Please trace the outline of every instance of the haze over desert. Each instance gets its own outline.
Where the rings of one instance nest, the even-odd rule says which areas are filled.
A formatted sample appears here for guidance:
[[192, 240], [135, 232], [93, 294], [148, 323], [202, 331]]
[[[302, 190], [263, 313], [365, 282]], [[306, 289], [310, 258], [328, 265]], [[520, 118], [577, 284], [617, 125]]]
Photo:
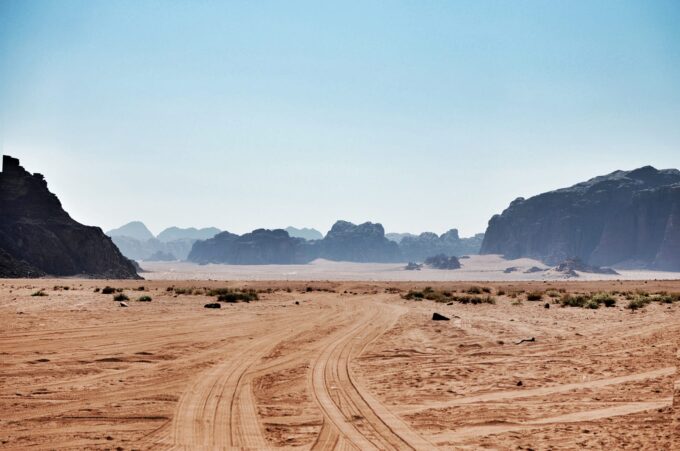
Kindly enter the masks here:
[[496, 451], [627, 450], [680, 450], [680, 2], [676, 0], [367, 2], [245, 2], [233, 0], [0, 0], [0, 450], [207, 451], [492, 450]]

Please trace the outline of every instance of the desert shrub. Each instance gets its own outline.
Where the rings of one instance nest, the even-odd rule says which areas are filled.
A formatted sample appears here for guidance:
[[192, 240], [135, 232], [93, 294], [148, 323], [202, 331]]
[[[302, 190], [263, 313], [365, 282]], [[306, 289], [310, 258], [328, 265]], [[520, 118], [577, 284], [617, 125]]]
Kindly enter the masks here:
[[560, 304], [564, 307], [578, 307], [582, 308], [586, 306], [586, 304], [591, 300], [586, 296], [581, 294], [573, 295], [567, 293], [562, 296], [560, 300]]
[[145, 295], [138, 298], [137, 301], [142, 302], [148, 302], [152, 301], [152, 298], [150, 296], [146, 295]]
[[114, 295], [113, 300], [117, 302], [129, 301], [129, 297], [126, 295], [122, 293], [121, 293]]
[[109, 286], [105, 286], [101, 291], [102, 294], [111, 294], [115, 292], [116, 291], [115, 288]]
[[491, 288], [487, 287], [481, 287], [482, 292], [485, 293], [490, 294], [491, 292]]
[[43, 289], [39, 289], [41, 290], [36, 291], [31, 294], [31, 296], [39, 297], [42, 296], [48, 296], [48, 295]]
[[94, 290], [95, 294], [96, 293], [100, 292], [100, 288], [98, 287], [97, 286]]
[[616, 303], [616, 299], [610, 294], [605, 292], [601, 292], [592, 295], [591, 300], [599, 305], [603, 304], [607, 307], [613, 307]]
[[638, 297], [632, 300], [631, 299], [626, 307], [626, 308], [634, 311], [643, 308], [650, 303], [649, 297], [639, 296]]
[[172, 286], [170, 286], [166, 288], [167, 293], [168, 292], [172, 292], [174, 289], [174, 287]]
[[551, 290], [546, 293], [550, 298], [558, 298], [560, 297], [560, 293], [556, 291], [552, 290]]
[[476, 286], [472, 286], [466, 290], [466, 293], [471, 294], [480, 294], [483, 292], [481, 287]]
[[655, 302], [669, 304], [673, 303], [673, 297], [667, 294], [655, 294], [650, 296], [649, 297], [649, 298], [651, 302]]
[[497, 291], [497, 295], [500, 296], [502, 296], [506, 294], [505, 290], [501, 289], [498, 289]]
[[257, 292], [253, 290], [243, 290], [231, 289], [225, 288], [227, 289], [221, 289], [211, 290], [212, 295], [217, 295], [220, 302], [235, 303], [241, 301], [245, 302], [249, 302], [254, 301], [259, 299]]
[[590, 309], [598, 309], [600, 305], [599, 303], [592, 299], [590, 299], [585, 305], [584, 307]]
[[145, 286], [139, 286], [137, 289], [137, 291], [145, 291]]
[[535, 292], [528, 292], [526, 296], [528, 301], [541, 301], [543, 298], [543, 293], [538, 291], [533, 291]]

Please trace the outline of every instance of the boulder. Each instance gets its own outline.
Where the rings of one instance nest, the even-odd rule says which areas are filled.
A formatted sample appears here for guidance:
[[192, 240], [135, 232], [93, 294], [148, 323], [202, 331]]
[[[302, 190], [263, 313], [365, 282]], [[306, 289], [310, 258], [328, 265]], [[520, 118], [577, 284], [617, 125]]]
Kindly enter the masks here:
[[433, 312], [432, 320], [435, 321], [447, 321], [451, 320], [449, 318], [445, 316], [435, 312], [434, 314]]

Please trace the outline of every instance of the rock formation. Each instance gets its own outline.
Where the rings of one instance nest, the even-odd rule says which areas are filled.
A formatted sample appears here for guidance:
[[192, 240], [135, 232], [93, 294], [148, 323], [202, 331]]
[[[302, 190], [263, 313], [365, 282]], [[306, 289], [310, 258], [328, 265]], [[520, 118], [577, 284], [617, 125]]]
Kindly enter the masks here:
[[345, 221], [337, 221], [332, 227], [323, 240], [320, 241], [321, 249], [320, 256], [329, 260], [357, 262], [398, 262], [403, 261], [397, 243], [389, 240], [385, 237], [384, 227], [380, 224], [368, 222], [358, 225]]
[[453, 270], [461, 268], [461, 265], [458, 259], [454, 256], [447, 256], [443, 254], [439, 254], [434, 256], [426, 258], [424, 264], [435, 269]]
[[299, 264], [308, 263], [317, 258], [323, 258], [336, 261], [367, 262], [400, 262], [401, 257], [397, 243], [385, 239], [383, 225], [368, 222], [358, 225], [343, 221], [337, 221], [323, 239], [310, 241], [300, 238], [291, 237], [284, 229], [273, 230], [259, 229], [241, 236], [227, 232], [223, 232], [208, 240], [196, 241], [187, 259], [199, 263], [258, 264]]
[[529, 199], [518, 198], [501, 214], [490, 219], [481, 250], [481, 254], [501, 254], [510, 259], [524, 257], [536, 258], [552, 265], [570, 258], [579, 258], [588, 265], [601, 266], [640, 267], [680, 271], [680, 170], [659, 170], [648, 166], [631, 171], [618, 171], [566, 188], [538, 195]]
[[213, 263], [240, 264], [244, 265], [257, 264], [284, 264], [307, 263], [316, 257], [308, 251], [305, 239], [290, 237], [286, 231], [281, 229], [270, 230], [264, 229], [258, 229], [240, 236], [227, 232], [222, 232], [210, 239], [198, 241], [194, 244], [187, 260], [202, 264]]
[[429, 256], [438, 254], [457, 255], [478, 254], [483, 240], [483, 234], [478, 234], [470, 238], [460, 238], [457, 229], [452, 229], [439, 236], [431, 232], [424, 232], [417, 236], [413, 235], [406, 235], [402, 237], [399, 242], [399, 248], [403, 259], [409, 260], [422, 261]]
[[31, 174], [22, 168], [17, 159], [3, 155], [3, 166], [0, 175], [0, 256], [0, 277], [28, 277], [44, 275], [65, 276], [83, 276], [107, 278], [139, 278], [132, 263], [122, 255], [110, 239], [97, 227], [85, 226], [75, 221], [64, 211], [58, 198], [48, 190], [46, 182], [41, 174]]

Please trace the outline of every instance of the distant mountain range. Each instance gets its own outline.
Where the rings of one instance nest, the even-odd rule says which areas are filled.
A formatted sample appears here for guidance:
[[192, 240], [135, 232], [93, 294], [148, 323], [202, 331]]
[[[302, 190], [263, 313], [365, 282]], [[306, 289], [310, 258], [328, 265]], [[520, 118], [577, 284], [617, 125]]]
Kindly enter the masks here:
[[192, 227], [188, 228], [169, 227], [162, 231], [158, 236], [154, 236], [142, 221], [133, 221], [115, 229], [109, 230], [107, 233], [125, 256], [135, 260], [186, 260], [194, 242], [210, 238], [221, 232], [218, 228], [211, 227], [198, 229]]
[[680, 271], [680, 171], [674, 169], [660, 170], [648, 166], [630, 171], [618, 171], [565, 188], [541, 194], [528, 199], [518, 198], [501, 214], [491, 218], [481, 249], [482, 254], [502, 254], [507, 258], [530, 257], [552, 264], [571, 258], [578, 258], [590, 265], [647, 268]]
[[472, 238], [460, 239], [457, 230], [453, 229], [440, 236], [427, 232], [417, 236], [413, 235], [405, 237], [398, 243], [387, 238], [381, 224], [368, 222], [358, 225], [345, 221], [337, 221], [323, 239], [309, 240], [292, 236], [285, 230], [279, 229], [271, 230], [259, 229], [241, 236], [227, 232], [223, 232], [210, 239], [196, 242], [187, 259], [199, 263], [256, 264], [300, 264], [307, 263], [317, 258], [339, 261], [364, 262], [402, 262], [410, 260], [423, 261], [428, 257], [439, 254], [458, 255], [477, 253], [481, 244], [483, 235], [479, 234]]

